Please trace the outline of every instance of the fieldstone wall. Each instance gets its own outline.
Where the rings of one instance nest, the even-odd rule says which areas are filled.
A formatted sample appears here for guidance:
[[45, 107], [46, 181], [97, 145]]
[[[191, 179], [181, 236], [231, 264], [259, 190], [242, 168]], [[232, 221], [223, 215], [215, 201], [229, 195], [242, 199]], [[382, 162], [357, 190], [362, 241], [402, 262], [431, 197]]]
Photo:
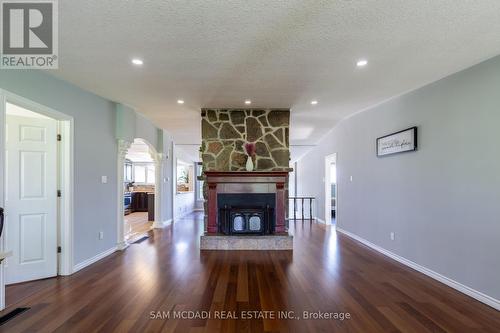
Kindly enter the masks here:
[[248, 109], [202, 109], [202, 152], [203, 170], [208, 171], [244, 171], [247, 158], [244, 148], [245, 143], [253, 141], [256, 145], [256, 155], [254, 159], [254, 171], [281, 171], [288, 170], [290, 157], [289, 146], [289, 132], [290, 110]]

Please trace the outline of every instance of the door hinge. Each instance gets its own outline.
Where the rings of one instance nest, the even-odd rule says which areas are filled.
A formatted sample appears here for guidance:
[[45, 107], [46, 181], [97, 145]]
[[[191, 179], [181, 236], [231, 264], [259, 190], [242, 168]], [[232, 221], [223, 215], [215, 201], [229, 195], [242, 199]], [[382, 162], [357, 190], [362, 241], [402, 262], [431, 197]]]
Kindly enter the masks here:
[[62, 141], [62, 135], [61, 134], [57, 134], [57, 141]]
[[61, 190], [57, 190], [57, 197], [61, 197], [62, 195], [62, 194]]
[[62, 251], [62, 250], [61, 246], [58, 246], [57, 249], [57, 253], [61, 253]]

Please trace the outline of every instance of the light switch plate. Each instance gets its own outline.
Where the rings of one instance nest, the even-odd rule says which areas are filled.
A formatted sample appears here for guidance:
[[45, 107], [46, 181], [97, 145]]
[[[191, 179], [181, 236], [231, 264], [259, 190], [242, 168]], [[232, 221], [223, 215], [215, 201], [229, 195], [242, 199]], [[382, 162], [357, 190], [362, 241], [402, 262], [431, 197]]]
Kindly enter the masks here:
[[106, 184], [108, 181], [107, 176], [101, 176], [101, 183]]

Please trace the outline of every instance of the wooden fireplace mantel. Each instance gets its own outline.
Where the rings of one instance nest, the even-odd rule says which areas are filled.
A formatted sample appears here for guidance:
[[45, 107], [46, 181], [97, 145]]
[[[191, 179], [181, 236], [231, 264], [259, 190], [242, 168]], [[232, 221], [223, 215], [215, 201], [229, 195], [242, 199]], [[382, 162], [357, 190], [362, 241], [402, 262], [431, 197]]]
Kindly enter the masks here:
[[288, 171], [254, 172], [239, 171], [231, 172], [205, 171], [205, 173], [208, 190], [207, 206], [208, 212], [208, 216], [207, 233], [217, 233], [217, 194], [222, 193], [275, 193], [276, 201], [276, 216], [275, 233], [282, 233], [286, 232], [285, 223], [285, 184], [288, 178]]

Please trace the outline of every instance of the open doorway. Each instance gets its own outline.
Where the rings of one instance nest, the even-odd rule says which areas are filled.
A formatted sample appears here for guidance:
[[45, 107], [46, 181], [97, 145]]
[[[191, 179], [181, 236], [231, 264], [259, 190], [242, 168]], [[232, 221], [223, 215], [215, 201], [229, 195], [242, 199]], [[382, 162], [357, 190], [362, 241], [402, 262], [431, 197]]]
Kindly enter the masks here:
[[24, 288], [25, 282], [63, 275], [70, 275], [73, 271], [72, 248], [73, 237], [72, 230], [73, 158], [73, 118], [24, 98], [4, 91], [0, 91], [0, 119], [5, 120], [0, 130], [0, 164], [3, 170], [0, 180], [0, 204], [5, 210], [5, 221], [2, 235], [3, 241], [0, 245], [2, 253], [8, 254], [0, 273], [0, 309], [5, 308], [5, 303], [12, 304], [15, 300], [5, 298], [5, 284], [12, 288], [14, 284], [17, 289]]
[[136, 240], [146, 235], [153, 228], [153, 224], [155, 220], [155, 205], [156, 179], [156, 167], [154, 157], [156, 153], [143, 139], [135, 139], [129, 148], [125, 156], [124, 169], [124, 180], [123, 184], [124, 188], [124, 208], [123, 212], [124, 218], [124, 238], [127, 243], [132, 243]]
[[338, 197], [337, 174], [337, 153], [335, 153], [325, 157], [325, 223], [327, 224], [336, 225], [338, 214], [337, 208], [338, 206]]

